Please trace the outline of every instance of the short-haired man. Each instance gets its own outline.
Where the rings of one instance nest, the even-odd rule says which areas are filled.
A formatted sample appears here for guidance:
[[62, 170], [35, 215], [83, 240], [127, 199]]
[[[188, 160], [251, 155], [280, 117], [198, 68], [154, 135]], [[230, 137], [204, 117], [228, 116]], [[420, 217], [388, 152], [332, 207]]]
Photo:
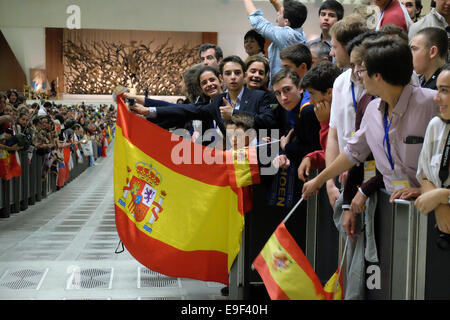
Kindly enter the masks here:
[[420, 137], [424, 137], [428, 123], [438, 112], [437, 103], [433, 101], [435, 94], [434, 90], [418, 87], [409, 84], [413, 68], [411, 52], [407, 44], [392, 37], [384, 36], [377, 39], [363, 42], [365, 50], [360, 72], [367, 92], [380, 97], [370, 102], [363, 116], [360, 129], [355, 133], [338, 157], [320, 175], [303, 186], [304, 199], [319, 189], [324, 182], [359, 163], [364, 161], [371, 151], [375, 159], [377, 168], [383, 176], [384, 183], [388, 192], [392, 193], [391, 201], [398, 198], [406, 199], [420, 194], [420, 185], [416, 177], [419, 156], [422, 146]]
[[[327, 143], [327, 148], [325, 154], [326, 165], [329, 166], [344, 148], [350, 138], [355, 131], [355, 118], [357, 105], [360, 99], [366, 92], [354, 75], [350, 66], [350, 58], [346, 46], [352, 39], [368, 30], [366, 21], [357, 15], [349, 15], [334, 24], [330, 31], [331, 37], [332, 49], [330, 55], [335, 57], [337, 68], [349, 68], [336, 79], [333, 86], [333, 98], [331, 106], [329, 129]], [[334, 179], [327, 182], [327, 191], [330, 203], [333, 208], [340, 195], [340, 190], [336, 187]]]
[[199, 59], [201, 64], [205, 65], [209, 65], [214, 67], [218, 69], [219, 65], [223, 58], [223, 54], [222, 50], [219, 46], [209, 43], [205, 43], [200, 46], [198, 53]]
[[402, 3], [405, 7], [406, 8], [411, 19], [414, 23], [417, 22], [421, 12], [422, 6], [421, 0], [401, 0]]
[[322, 42], [326, 43], [331, 50], [331, 37], [329, 33], [330, 28], [332, 27], [334, 23], [342, 19], [344, 15], [344, 9], [341, 3], [335, 0], [327, 0], [323, 2], [318, 11], [320, 24], [321, 33], [319, 37], [308, 42], [307, 45], [310, 46], [314, 43], [318, 42]]
[[266, 39], [272, 42], [268, 49], [268, 53], [271, 75], [276, 74], [282, 67], [279, 55], [280, 51], [286, 47], [293, 44], [306, 42], [306, 37], [302, 29], [302, 26], [306, 19], [307, 15], [307, 7], [298, 1], [292, 0], [284, 0], [282, 5], [276, 0], [271, 0], [271, 2], [277, 10], [277, 18], [278, 26], [274, 25], [264, 18], [262, 11], [256, 8], [252, 0], [243, 0], [251, 26]]
[[269, 94], [264, 91], [258, 90], [249, 90], [244, 85], [244, 75], [246, 68], [242, 59], [237, 56], [229, 56], [223, 59], [219, 67], [220, 77], [228, 89], [228, 93], [218, 94], [212, 102], [206, 105], [199, 106], [195, 105], [182, 105], [159, 107], [153, 107], [147, 108], [138, 104], [130, 108], [132, 111], [145, 116], [150, 120], [154, 119], [159, 120], [167, 119], [202, 120], [214, 120], [216, 129], [224, 136], [226, 132], [224, 121], [230, 119], [233, 114], [244, 112], [253, 115], [255, 123], [255, 130], [276, 128], [276, 124], [270, 104], [272, 100]]
[[375, 29], [377, 31], [382, 27], [389, 24], [393, 24], [402, 28], [406, 33], [413, 23], [406, 8], [403, 6], [399, 0], [375, 0], [374, 2], [376, 6], [378, 6], [381, 12], [379, 18], [377, 25]]
[[446, 31], [442, 29], [434, 27], [429, 27], [419, 31], [413, 38], [411, 41], [410, 46], [412, 52], [414, 69], [416, 73], [421, 75], [419, 79], [422, 87], [437, 90], [436, 81], [438, 76], [446, 62], [448, 50], [448, 39]]
[[449, 26], [450, 18], [450, 0], [435, 0], [436, 6], [430, 12], [417, 22], [412, 25], [409, 29], [408, 34], [410, 41], [418, 31], [427, 27], [436, 27], [441, 28], [445, 30]]

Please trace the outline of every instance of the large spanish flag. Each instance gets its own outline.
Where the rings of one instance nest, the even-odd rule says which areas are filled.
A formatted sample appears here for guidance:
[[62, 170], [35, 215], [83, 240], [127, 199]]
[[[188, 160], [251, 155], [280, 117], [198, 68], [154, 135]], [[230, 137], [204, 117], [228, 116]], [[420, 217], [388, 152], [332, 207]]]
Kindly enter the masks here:
[[169, 276], [190, 278], [227, 284], [229, 271], [240, 247], [240, 238], [244, 223], [245, 203], [242, 190], [235, 182], [240, 181], [240, 186], [252, 183], [255, 174], [248, 174], [244, 177], [233, 175], [233, 168], [238, 164], [234, 160], [226, 161], [233, 154], [210, 149], [177, 136], [130, 112], [119, 95], [114, 158], [114, 193], [116, 225], [120, 238], [127, 249], [138, 261], [150, 269]]
[[301, 249], [286, 228], [283, 221], [277, 228], [253, 263], [253, 265], [260, 275], [272, 300], [323, 300], [325, 296], [321, 283], [309, 262]]

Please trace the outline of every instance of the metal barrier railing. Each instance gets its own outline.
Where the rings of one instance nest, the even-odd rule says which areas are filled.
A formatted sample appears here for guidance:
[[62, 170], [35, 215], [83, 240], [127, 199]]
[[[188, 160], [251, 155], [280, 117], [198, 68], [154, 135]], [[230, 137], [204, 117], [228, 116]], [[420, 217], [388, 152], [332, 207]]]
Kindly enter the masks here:
[[[379, 263], [375, 264], [380, 268], [380, 288], [366, 288], [366, 299], [371, 300], [404, 300], [427, 299], [450, 299], [450, 255], [450, 251], [445, 251], [438, 249], [435, 242], [437, 234], [434, 229], [434, 218], [433, 214], [426, 216], [418, 212], [413, 201], [397, 199], [393, 204], [389, 202], [390, 194], [384, 188], [377, 193], [377, 207], [375, 213], [375, 237], [377, 245]], [[319, 244], [327, 241], [319, 232], [320, 227], [325, 222], [316, 220], [324, 213], [328, 216], [328, 220], [333, 221], [327, 197], [320, 198], [321, 192], [327, 193], [324, 186], [318, 195], [308, 199], [307, 212], [306, 247], [306, 255], [317, 274], [323, 262], [319, 258], [330, 255], [341, 258], [342, 235], [339, 240], [339, 248], [321, 248]], [[344, 266], [344, 282], [346, 278], [346, 269]], [[429, 270], [439, 270], [433, 273]]]
[[[19, 154], [22, 173], [20, 177], [13, 178], [9, 180], [0, 179], [0, 218], [7, 218], [12, 214], [25, 210], [30, 206], [44, 199], [49, 195], [57, 190], [56, 186], [57, 176], [49, 171], [45, 180], [43, 180], [42, 173], [44, 162], [44, 156], [37, 155], [34, 150], [30, 163], [28, 160], [28, 155], [26, 151], [20, 151]], [[75, 152], [71, 152], [71, 156], [73, 161], [74, 167], [70, 171], [68, 183], [77, 177], [89, 167], [89, 158], [82, 156], [82, 163], [78, 163]], [[94, 160], [98, 159], [97, 143], [93, 140]]]

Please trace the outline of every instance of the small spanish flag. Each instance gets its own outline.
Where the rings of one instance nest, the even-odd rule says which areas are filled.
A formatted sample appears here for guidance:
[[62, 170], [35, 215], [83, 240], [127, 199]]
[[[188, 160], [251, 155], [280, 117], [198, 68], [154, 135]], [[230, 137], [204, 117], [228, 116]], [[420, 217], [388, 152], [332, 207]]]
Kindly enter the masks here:
[[286, 228], [283, 221], [277, 228], [253, 263], [253, 265], [260, 275], [272, 300], [325, 300], [325, 294], [319, 279], [313, 269], [303, 252]]
[[[342, 273], [339, 272], [339, 267], [338, 269], [328, 281], [325, 285], [324, 287], [325, 297], [326, 300], [343, 300], [343, 294], [342, 287], [343, 289], [342, 280]], [[339, 279], [338, 283], [336, 283], [338, 277], [339, 275]]]
[[248, 148], [244, 148], [236, 150], [232, 150], [226, 151], [232, 154], [233, 162], [233, 166], [229, 166], [229, 171], [231, 184], [235, 185], [238, 187], [243, 187], [255, 184], [259, 184], [260, 182], [259, 168], [258, 164], [256, 147], [254, 146]]

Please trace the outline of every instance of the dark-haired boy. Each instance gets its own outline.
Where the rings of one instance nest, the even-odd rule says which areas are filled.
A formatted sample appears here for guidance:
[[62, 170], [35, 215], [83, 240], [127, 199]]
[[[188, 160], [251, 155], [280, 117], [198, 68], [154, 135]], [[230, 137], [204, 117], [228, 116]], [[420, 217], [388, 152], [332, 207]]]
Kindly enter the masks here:
[[319, 17], [321, 33], [319, 37], [308, 42], [307, 45], [310, 46], [314, 43], [318, 42], [322, 42], [326, 43], [331, 50], [331, 37], [329, 32], [334, 23], [342, 19], [344, 15], [344, 9], [341, 3], [335, 0], [328, 0], [323, 2], [319, 9], [318, 13]]
[[295, 71], [289, 68], [283, 68], [272, 78], [273, 90], [280, 105], [287, 111], [288, 118], [294, 122], [289, 124], [291, 129], [287, 135], [281, 138], [280, 145], [283, 153], [275, 158], [273, 163], [275, 167], [288, 168], [292, 162], [301, 160], [307, 154], [321, 148], [319, 137], [320, 125], [314, 112], [314, 107], [309, 103], [303, 103], [303, 90], [300, 85], [301, 78]]
[[307, 15], [307, 7], [298, 1], [290, 0], [284, 0], [282, 6], [277, 0], [271, 1], [277, 9], [277, 27], [264, 18], [262, 11], [256, 8], [252, 0], [243, 0], [248, 16], [250, 23], [255, 30], [265, 38], [272, 42], [268, 49], [268, 53], [271, 75], [276, 74], [282, 67], [279, 55], [281, 50], [290, 45], [297, 43], [306, 43], [306, 37], [302, 29], [302, 26], [306, 19]]
[[301, 87], [310, 93], [310, 100], [314, 107], [314, 111], [321, 127], [319, 134], [322, 150], [317, 150], [306, 155], [303, 159], [298, 169], [298, 175], [301, 180], [306, 181], [309, 174], [309, 169], [321, 169], [325, 167], [325, 151], [329, 127], [329, 123], [333, 86], [334, 81], [341, 73], [340, 69], [330, 62], [324, 61], [319, 63], [306, 73], [302, 80]]

